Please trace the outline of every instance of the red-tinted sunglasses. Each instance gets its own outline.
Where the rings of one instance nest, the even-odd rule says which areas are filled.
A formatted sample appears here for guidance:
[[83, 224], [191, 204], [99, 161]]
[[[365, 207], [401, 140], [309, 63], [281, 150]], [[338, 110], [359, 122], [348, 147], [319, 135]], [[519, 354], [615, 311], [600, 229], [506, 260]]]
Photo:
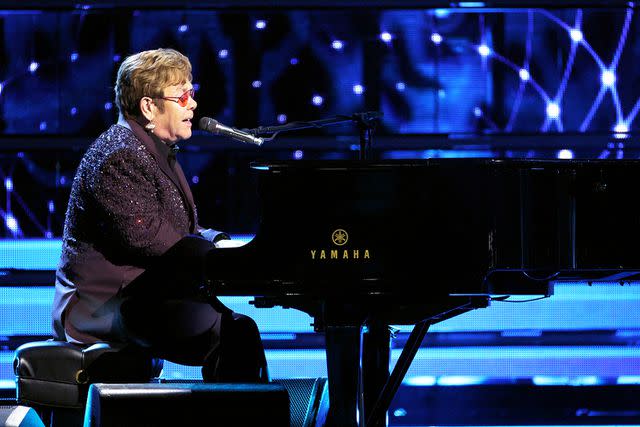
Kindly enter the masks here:
[[186, 107], [188, 103], [190, 96], [193, 100], [194, 98], [195, 92], [193, 88], [192, 89], [185, 91], [181, 96], [177, 97], [161, 97], [161, 99], [169, 100], [175, 102], [176, 102], [182, 107]]

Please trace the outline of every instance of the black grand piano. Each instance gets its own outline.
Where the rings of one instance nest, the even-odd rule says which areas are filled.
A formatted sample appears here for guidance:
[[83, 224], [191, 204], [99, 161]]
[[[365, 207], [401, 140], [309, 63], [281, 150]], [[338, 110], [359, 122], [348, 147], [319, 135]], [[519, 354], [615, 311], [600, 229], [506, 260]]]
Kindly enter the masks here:
[[[315, 330], [325, 333], [330, 405], [328, 426], [385, 425], [387, 409], [430, 324], [488, 305], [492, 299], [518, 295], [538, 297], [551, 296], [554, 282], [565, 280], [631, 280], [640, 271], [640, 258], [632, 248], [640, 237], [640, 216], [632, 186], [640, 180], [639, 161], [565, 160], [434, 159], [393, 161], [302, 161], [254, 163], [251, 167], [257, 173], [261, 212], [259, 229], [254, 239], [242, 247], [212, 250], [207, 256], [208, 283], [217, 295], [252, 295], [257, 306], [268, 307], [280, 305], [305, 311], [313, 317]], [[393, 372], [389, 373], [390, 325], [415, 325]]]

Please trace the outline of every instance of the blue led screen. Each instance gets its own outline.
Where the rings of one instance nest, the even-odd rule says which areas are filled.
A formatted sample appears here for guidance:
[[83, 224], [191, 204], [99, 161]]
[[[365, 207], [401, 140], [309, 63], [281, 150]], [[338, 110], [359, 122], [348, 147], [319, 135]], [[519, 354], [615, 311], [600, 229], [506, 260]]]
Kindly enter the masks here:
[[[569, 132], [621, 133], [638, 128], [635, 119], [640, 105], [637, 75], [640, 41], [636, 12], [631, 7], [589, 9], [392, 9], [207, 11], [106, 9], [69, 11], [0, 11], [0, 37], [3, 47], [0, 57], [0, 131], [6, 135], [66, 135], [94, 137], [115, 119], [112, 88], [118, 66], [126, 55], [140, 50], [159, 47], [174, 47], [192, 59], [199, 106], [196, 112], [239, 127], [263, 126], [300, 120], [313, 120], [362, 111], [383, 111], [381, 134]], [[329, 134], [352, 133], [351, 128], [338, 126], [322, 130]]]

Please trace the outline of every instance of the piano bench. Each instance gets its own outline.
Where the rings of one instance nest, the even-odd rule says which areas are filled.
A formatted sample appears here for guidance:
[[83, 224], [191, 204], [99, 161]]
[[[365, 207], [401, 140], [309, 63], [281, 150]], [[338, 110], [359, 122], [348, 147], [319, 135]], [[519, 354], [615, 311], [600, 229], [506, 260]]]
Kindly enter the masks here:
[[13, 365], [16, 382], [16, 396], [18, 404], [32, 407], [37, 411], [46, 425], [56, 426], [69, 425], [82, 425], [89, 386], [93, 383], [145, 383], [160, 375], [163, 361], [159, 359], [152, 359], [140, 349], [120, 344], [98, 343], [84, 347], [61, 341], [48, 340], [23, 344], [15, 350]]

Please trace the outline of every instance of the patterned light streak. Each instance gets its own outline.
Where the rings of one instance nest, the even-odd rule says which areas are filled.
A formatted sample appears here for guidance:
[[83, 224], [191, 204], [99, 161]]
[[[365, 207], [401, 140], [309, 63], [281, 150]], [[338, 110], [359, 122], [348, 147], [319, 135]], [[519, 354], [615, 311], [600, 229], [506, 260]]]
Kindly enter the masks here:
[[[507, 122], [504, 126], [503, 132], [512, 132], [524, 99], [525, 90], [530, 86], [544, 102], [547, 113], [539, 128], [542, 133], [554, 129], [562, 133], [564, 128], [562, 109], [564, 95], [575, 64], [575, 58], [580, 49], [584, 49], [593, 60], [600, 71], [599, 88], [578, 127], [580, 132], [587, 132], [605, 97], [609, 92], [615, 109], [615, 121], [609, 126], [618, 138], [627, 134], [640, 109], [640, 98], [637, 99], [628, 114], [623, 113], [618, 91], [617, 67], [626, 43], [634, 12], [633, 7], [627, 7], [624, 20], [614, 55], [610, 63], [606, 64], [587, 40], [583, 31], [583, 11], [577, 8], [574, 22], [565, 22], [549, 10], [539, 9], [520, 9], [527, 17], [524, 59], [521, 64], [517, 64], [496, 51], [492, 43], [490, 30], [486, 27], [484, 14], [479, 12], [478, 19], [480, 39], [475, 48], [485, 70], [488, 61], [494, 60], [500, 62], [517, 74], [519, 81]], [[565, 31], [570, 48], [559, 85], [556, 89], [543, 88], [529, 67], [533, 56], [534, 20], [537, 15], [552, 22]], [[31, 74], [38, 78], [36, 71], [43, 67], [52, 65], [48, 62], [39, 62], [39, 58], [34, 58], [22, 73], [26, 75]], [[397, 35], [382, 30], [377, 36], [385, 43], [390, 44]], [[446, 37], [439, 32], [432, 32], [429, 40], [435, 44], [446, 43]], [[5, 77], [5, 81], [0, 81], [0, 96], [11, 82], [24, 75]], [[331, 49], [341, 51], [347, 43], [343, 40], [334, 39], [331, 43]], [[438, 9], [433, 12], [440, 19], [446, 18], [452, 11], [445, 9]], [[255, 29], [262, 30], [267, 27], [267, 20], [259, 19], [254, 22]], [[227, 59], [230, 55], [229, 49], [220, 49], [217, 53], [218, 59]], [[74, 63], [80, 58], [76, 49], [71, 49], [69, 60]], [[360, 96], [365, 88], [359, 85], [353, 85], [353, 93]], [[39, 131], [45, 132], [50, 130], [47, 122], [43, 121], [39, 125]], [[406, 87], [404, 82], [398, 82], [395, 87], [399, 91], [404, 91]], [[319, 98], [315, 98], [312, 104], [319, 106], [324, 102]], [[105, 102], [104, 107], [106, 111], [112, 109], [112, 102]], [[259, 88], [262, 82], [256, 80], [251, 83], [254, 88]], [[298, 64], [298, 58], [291, 58], [290, 63], [294, 65]], [[481, 114], [482, 119], [489, 123], [488, 114]], [[181, 31], [189, 30], [188, 24], [182, 24]], [[121, 59], [120, 55], [114, 55], [112, 60], [117, 61]], [[511, 8], [508, 13], [522, 13]], [[77, 109], [72, 109], [69, 114], [76, 115]], [[84, 20], [85, 11], [79, 19]]]
[[[50, 227], [45, 228], [36, 217], [34, 213], [27, 205], [16, 189], [16, 185], [11, 175], [7, 174], [2, 170], [0, 170], [0, 178], [4, 183], [6, 191], [6, 196], [4, 209], [0, 208], [0, 214], [6, 228], [12, 233], [13, 237], [22, 237], [23, 235], [21, 228], [18, 221], [13, 214], [12, 201], [16, 201], [33, 224], [38, 228], [42, 235], [47, 236], [47, 232]], [[18, 156], [21, 160], [23, 157]]]
[[[504, 130], [509, 133], [512, 129], [520, 107], [526, 85], [530, 85], [544, 101], [546, 106], [546, 117], [540, 128], [541, 132], [547, 132], [553, 124], [559, 132], [563, 132], [562, 113], [561, 107], [563, 98], [574, 64], [578, 48], [584, 48], [599, 67], [601, 79], [599, 90], [586, 115], [579, 126], [580, 132], [584, 132], [588, 129], [606, 94], [610, 91], [616, 114], [616, 121], [611, 125], [611, 130], [616, 132], [616, 137], [624, 137], [624, 133], [628, 131], [635, 117], [640, 109], [640, 97], [635, 103], [629, 114], [625, 118], [621, 105], [617, 88], [616, 70], [627, 39], [628, 32], [633, 16], [633, 8], [627, 8], [624, 22], [613, 59], [609, 65], [605, 64], [586, 39], [581, 29], [582, 23], [582, 10], [577, 10], [574, 25], [570, 26], [547, 10], [537, 9], [527, 11], [527, 26], [524, 61], [522, 65], [518, 65], [501, 55], [486, 44], [485, 36], [484, 21], [481, 16], [479, 20], [481, 39], [477, 49], [484, 62], [488, 58], [499, 61], [514, 71], [521, 78], [508, 121]], [[530, 73], [529, 66], [532, 54], [533, 18], [536, 13], [540, 14], [565, 29], [571, 45], [561, 81], [553, 97], [544, 90]]]

